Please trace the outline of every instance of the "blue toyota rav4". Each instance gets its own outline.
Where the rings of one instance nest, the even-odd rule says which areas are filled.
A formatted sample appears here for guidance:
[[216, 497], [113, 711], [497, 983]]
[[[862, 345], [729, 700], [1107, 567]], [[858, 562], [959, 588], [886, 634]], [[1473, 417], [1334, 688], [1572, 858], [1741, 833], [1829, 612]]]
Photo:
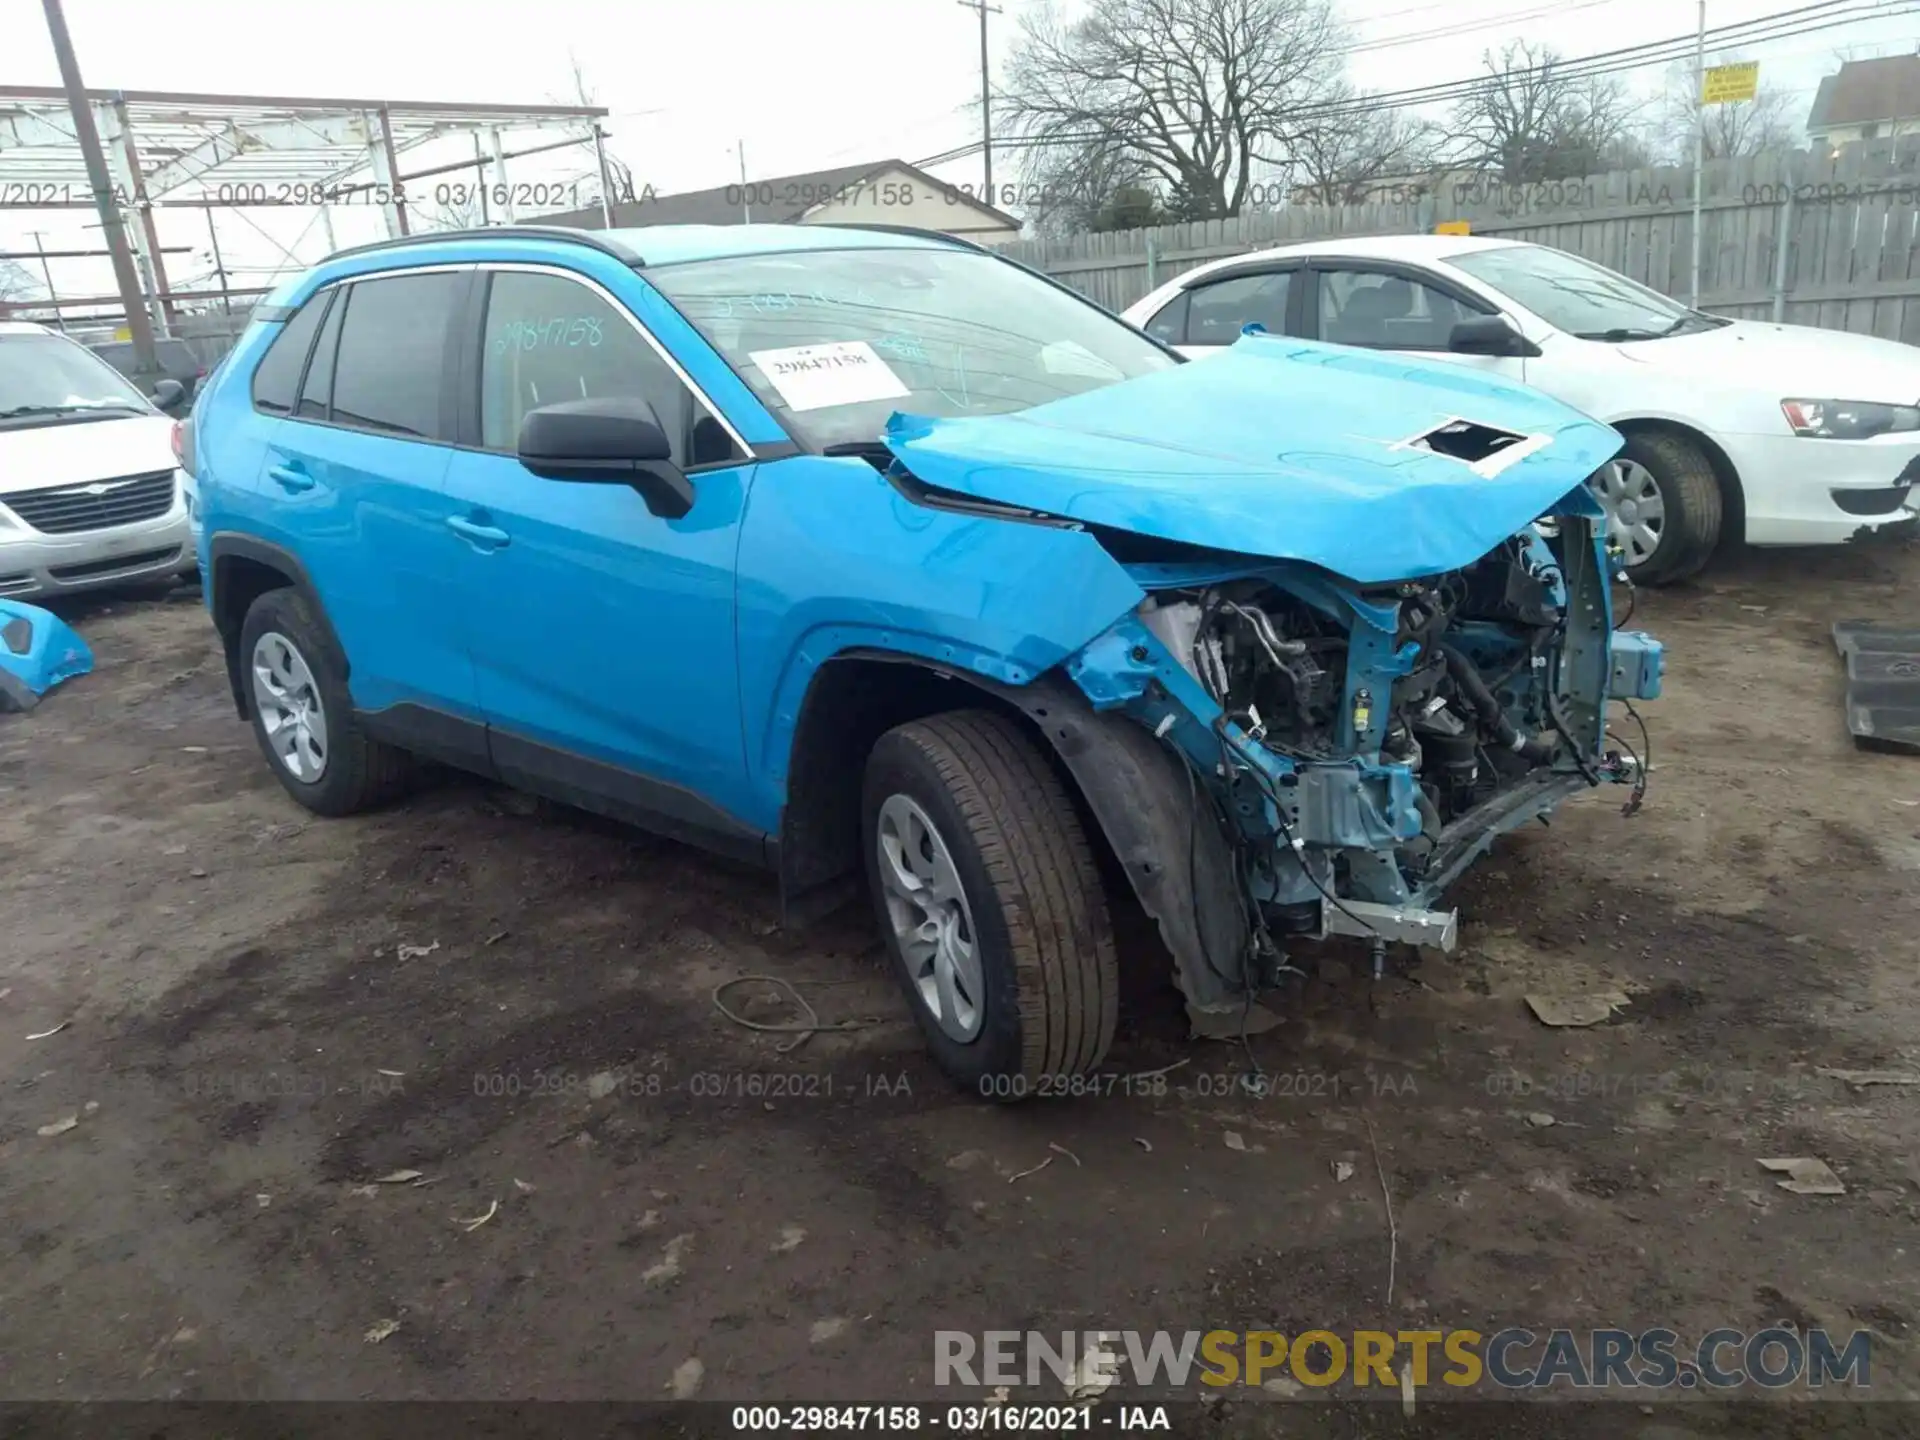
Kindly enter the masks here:
[[[1107, 882], [1129, 886], [1158, 928], [1197, 1027], [1234, 1028], [1289, 946], [1335, 933], [1447, 948], [1456, 926], [1443, 892], [1494, 839], [1589, 785], [1642, 779], [1606, 738], [1609, 704], [1659, 693], [1659, 644], [1613, 627], [1606, 563], [1584, 481], [1621, 446], [1615, 432], [1540, 394], [1456, 365], [1249, 333], [1223, 356], [1195, 366], [1048, 279], [958, 240], [881, 228], [740, 227], [581, 232], [521, 227], [425, 236], [343, 252], [274, 293], [201, 400], [193, 429], [201, 564], [236, 703], [282, 785], [311, 811], [343, 816], [397, 796], [423, 756], [772, 867], [789, 913], [815, 913], [865, 883], [904, 990], [941, 1065], [963, 1084], [1008, 1097], [1098, 1065], [1116, 1026], [1117, 975]], [[1454, 337], [1462, 354], [1503, 343], [1484, 317]]]

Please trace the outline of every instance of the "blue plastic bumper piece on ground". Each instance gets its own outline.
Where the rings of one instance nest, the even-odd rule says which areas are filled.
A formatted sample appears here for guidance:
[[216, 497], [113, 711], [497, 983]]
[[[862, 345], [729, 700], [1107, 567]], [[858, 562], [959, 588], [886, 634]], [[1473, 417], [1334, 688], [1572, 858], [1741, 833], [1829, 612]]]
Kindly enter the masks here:
[[92, 671], [93, 654], [82, 638], [57, 616], [41, 607], [0, 599], [0, 712], [31, 710], [46, 692], [66, 679]]
[[1609, 691], [1610, 699], [1651, 700], [1660, 696], [1664, 671], [1664, 647], [1659, 641], [1641, 631], [1618, 631], [1613, 634], [1611, 648], [1612, 668]]

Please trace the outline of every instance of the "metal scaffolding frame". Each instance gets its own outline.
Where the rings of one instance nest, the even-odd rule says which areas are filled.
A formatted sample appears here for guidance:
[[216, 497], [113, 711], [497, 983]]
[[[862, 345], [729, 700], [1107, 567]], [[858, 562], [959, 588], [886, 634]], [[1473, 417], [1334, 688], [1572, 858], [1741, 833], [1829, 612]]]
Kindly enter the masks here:
[[[478, 169], [485, 189], [502, 189], [511, 201], [507, 161], [569, 146], [591, 146], [604, 207], [612, 197], [604, 145], [606, 108], [594, 106], [492, 104], [86, 89], [86, 102], [105, 152], [114, 195], [133, 250], [140, 294], [121, 296], [122, 305], [146, 310], [158, 335], [166, 336], [174, 304], [189, 296], [220, 298], [240, 291], [181, 291], [170, 288], [154, 216], [166, 208], [204, 209], [216, 255], [220, 244], [212, 220], [218, 209], [292, 206], [319, 210], [325, 235], [332, 237], [330, 205], [346, 202], [378, 205], [389, 237], [411, 233], [408, 183], [432, 175]], [[65, 89], [58, 87], [0, 85], [0, 211], [93, 209], [97, 206]], [[436, 140], [470, 134], [474, 156], [408, 173], [406, 158]], [[487, 219], [511, 222], [511, 203], [492, 209]]]

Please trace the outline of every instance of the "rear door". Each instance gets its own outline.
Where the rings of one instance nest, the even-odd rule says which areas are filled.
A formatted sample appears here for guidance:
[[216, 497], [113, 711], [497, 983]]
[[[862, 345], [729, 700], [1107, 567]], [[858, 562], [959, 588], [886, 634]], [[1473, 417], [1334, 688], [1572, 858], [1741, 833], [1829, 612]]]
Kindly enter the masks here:
[[261, 509], [256, 534], [282, 545], [304, 565], [348, 657], [349, 686], [356, 708], [376, 712], [404, 705], [469, 719], [477, 718], [474, 680], [458, 619], [450, 556], [443, 527], [453, 388], [447, 362], [455, 315], [472, 280], [472, 267], [441, 267], [361, 278], [335, 286], [297, 390], [295, 407], [272, 431], [258, 488]]

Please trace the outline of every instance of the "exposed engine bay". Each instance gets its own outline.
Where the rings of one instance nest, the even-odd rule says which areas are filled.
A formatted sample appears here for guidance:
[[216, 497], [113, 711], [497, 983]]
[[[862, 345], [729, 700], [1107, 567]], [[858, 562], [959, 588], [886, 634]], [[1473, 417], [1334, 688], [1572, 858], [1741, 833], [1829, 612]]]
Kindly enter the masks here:
[[[1387, 585], [1361, 586], [1292, 570], [1156, 589], [1138, 617], [1212, 701], [1215, 752], [1199, 765], [1241, 836], [1257, 841], [1263, 817], [1279, 843], [1239, 845], [1249, 888], [1276, 934], [1351, 933], [1426, 943], [1416, 926], [1440, 925], [1451, 944], [1451, 924], [1420, 912], [1500, 832], [1546, 811], [1568, 792], [1607, 780], [1634, 784], [1633, 806], [1646, 779], [1638, 763], [1604, 747], [1606, 700], [1657, 692], [1657, 652], [1643, 675], [1638, 636], [1612, 636], [1604, 571], [1596, 563], [1586, 520], [1522, 531], [1464, 569]], [[1623, 659], [1609, 674], [1609, 637]]]
[[[1347, 703], [1348, 631], [1339, 621], [1270, 583], [1254, 579], [1156, 596], [1156, 611], [1211, 698], [1255, 741], [1293, 760], [1332, 761], [1361, 749], [1377, 715], [1385, 717], [1378, 753], [1418, 775], [1433, 830], [1487, 798], [1502, 782], [1552, 761], [1562, 739], [1551, 690], [1537, 682], [1565, 618], [1556, 594], [1557, 566], [1530, 556], [1519, 537], [1467, 570], [1391, 587], [1380, 597], [1399, 604], [1400, 621], [1393, 648], [1417, 647], [1410, 672], [1394, 680], [1384, 697], [1360, 689]], [[1491, 656], [1494, 662], [1484, 670], [1473, 656]]]

